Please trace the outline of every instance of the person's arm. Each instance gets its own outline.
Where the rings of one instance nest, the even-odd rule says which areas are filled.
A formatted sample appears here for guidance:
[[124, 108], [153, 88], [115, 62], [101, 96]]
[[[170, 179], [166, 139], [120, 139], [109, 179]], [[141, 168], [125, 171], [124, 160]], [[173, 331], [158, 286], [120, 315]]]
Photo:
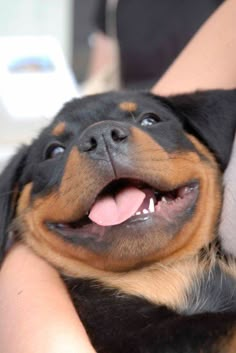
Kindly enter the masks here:
[[163, 76], [152, 89], [154, 93], [162, 95], [167, 95], [195, 91], [199, 89], [236, 88], [236, 9], [236, 0], [226, 0], [213, 14], [200, 29]]
[[114, 63], [115, 57], [117, 53], [116, 43], [113, 37], [113, 33], [110, 33], [109, 25], [108, 24], [107, 19], [110, 18], [112, 12], [113, 16], [116, 10], [112, 7], [111, 13], [108, 14], [108, 9], [111, 5], [107, 0], [97, 0], [96, 5], [96, 9], [94, 15], [94, 32], [90, 36], [89, 45], [90, 43], [90, 54], [88, 72], [88, 79], [92, 78], [109, 67]]
[[96, 75], [102, 71], [106, 68], [113, 64], [115, 55], [117, 54], [116, 47], [113, 39], [102, 32], [96, 32], [92, 34], [91, 42], [91, 49], [90, 54], [88, 74], [88, 78], [92, 78], [95, 74]]
[[95, 352], [91, 345], [84, 329], [77, 315], [63, 283], [55, 269], [34, 254], [26, 246], [20, 245], [16, 245], [7, 256], [0, 271], [0, 345], [2, 353], [79, 353], [93, 353]]

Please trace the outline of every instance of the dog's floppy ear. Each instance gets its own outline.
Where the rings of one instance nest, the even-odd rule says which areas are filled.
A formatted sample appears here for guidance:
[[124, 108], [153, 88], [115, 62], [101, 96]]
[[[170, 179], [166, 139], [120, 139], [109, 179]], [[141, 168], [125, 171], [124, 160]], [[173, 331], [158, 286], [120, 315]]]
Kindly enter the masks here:
[[192, 94], [186, 94], [169, 97], [169, 102], [170, 100], [173, 109], [183, 123], [185, 130], [194, 135], [206, 145], [215, 155], [220, 165], [222, 172], [227, 166], [229, 160], [234, 139], [236, 126], [236, 90], [213, 90], [209, 91], [203, 91]]
[[7, 242], [7, 238], [8, 228], [13, 216], [15, 211], [15, 203], [17, 196], [17, 185], [23, 169], [24, 168], [25, 160], [27, 155], [28, 147], [23, 146], [18, 152], [11, 160], [4, 170], [0, 176], [0, 230], [0, 264], [2, 260]]

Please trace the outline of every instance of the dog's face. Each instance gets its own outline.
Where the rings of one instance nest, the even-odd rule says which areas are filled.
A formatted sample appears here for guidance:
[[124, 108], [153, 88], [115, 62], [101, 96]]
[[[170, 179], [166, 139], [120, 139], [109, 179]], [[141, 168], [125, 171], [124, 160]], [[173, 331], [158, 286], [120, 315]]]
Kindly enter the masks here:
[[[79, 266], [83, 262], [94, 268], [110, 271], [119, 271], [128, 270], [158, 261], [170, 261], [196, 252], [213, 239], [221, 202], [221, 191], [218, 166], [213, 155], [199, 139], [197, 116], [192, 125], [179, 108], [183, 108], [183, 98], [170, 100], [159, 98], [146, 93], [130, 93], [124, 92], [92, 96], [70, 102], [61, 111], [50, 126], [46, 128], [27, 150], [20, 153], [13, 162], [15, 179], [11, 178], [11, 186], [14, 196], [11, 201], [11, 220], [14, 230], [37, 252], [70, 273], [71, 260]], [[191, 100], [187, 99], [185, 109], [189, 105], [192, 110]], [[219, 154], [223, 165], [226, 157]], [[202, 141], [208, 136], [203, 134]], [[7, 174], [13, 168], [9, 166]], [[199, 117], [200, 126], [203, 120]]]

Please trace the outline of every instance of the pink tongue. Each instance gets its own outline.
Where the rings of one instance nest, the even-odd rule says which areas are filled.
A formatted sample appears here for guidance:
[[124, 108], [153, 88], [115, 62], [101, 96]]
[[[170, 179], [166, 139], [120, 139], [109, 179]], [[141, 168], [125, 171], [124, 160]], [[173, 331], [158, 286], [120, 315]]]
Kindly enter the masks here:
[[105, 196], [100, 199], [95, 203], [90, 212], [89, 215], [90, 220], [101, 226], [110, 226], [122, 223], [135, 214], [140, 207], [144, 200], [145, 196], [144, 192], [134, 187], [127, 187], [114, 196]]

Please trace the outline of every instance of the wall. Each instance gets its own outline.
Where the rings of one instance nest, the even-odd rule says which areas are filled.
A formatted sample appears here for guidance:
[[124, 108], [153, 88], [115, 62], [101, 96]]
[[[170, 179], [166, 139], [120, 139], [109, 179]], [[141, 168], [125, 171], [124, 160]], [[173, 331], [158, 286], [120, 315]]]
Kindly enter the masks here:
[[59, 41], [67, 59], [71, 62], [72, 50], [72, 32], [73, 28], [72, 19], [72, 12], [73, 0], [0, 0], [0, 35], [54, 35]]

